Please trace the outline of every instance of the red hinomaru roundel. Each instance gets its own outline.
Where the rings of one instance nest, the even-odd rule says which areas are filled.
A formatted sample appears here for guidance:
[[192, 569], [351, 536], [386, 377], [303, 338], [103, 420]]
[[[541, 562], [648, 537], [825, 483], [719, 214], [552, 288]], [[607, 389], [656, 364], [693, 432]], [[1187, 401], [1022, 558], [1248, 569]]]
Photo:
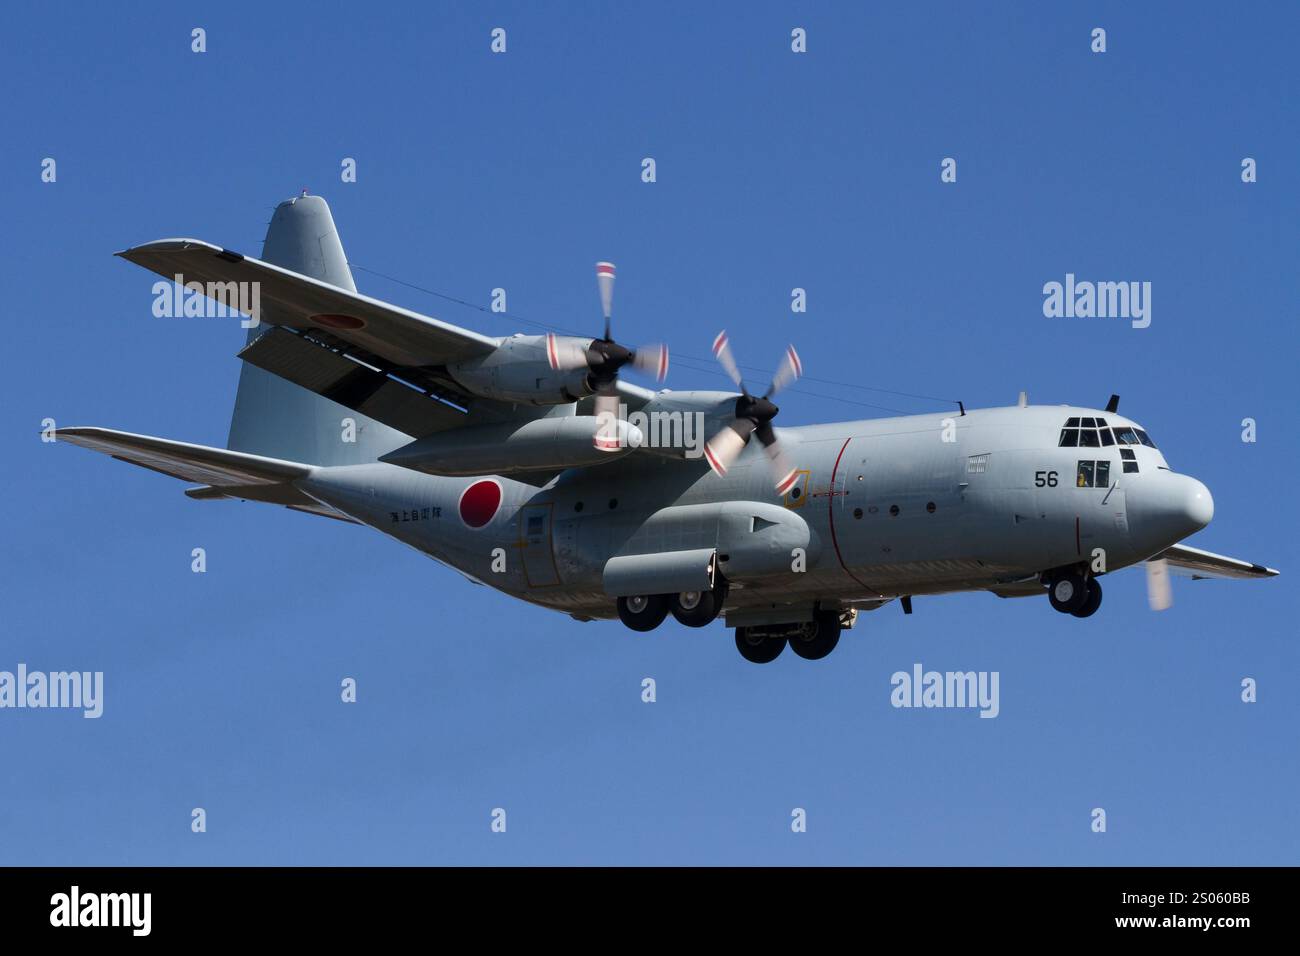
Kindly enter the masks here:
[[498, 482], [486, 479], [475, 482], [466, 488], [459, 501], [459, 512], [463, 522], [470, 528], [481, 528], [492, 520], [500, 506], [502, 499], [502, 491]]

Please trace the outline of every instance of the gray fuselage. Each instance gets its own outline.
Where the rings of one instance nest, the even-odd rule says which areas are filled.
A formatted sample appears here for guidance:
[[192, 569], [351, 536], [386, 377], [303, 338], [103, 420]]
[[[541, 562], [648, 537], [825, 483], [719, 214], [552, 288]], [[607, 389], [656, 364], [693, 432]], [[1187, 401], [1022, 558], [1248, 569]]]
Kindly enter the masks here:
[[[776, 497], [762, 451], [753, 441], [724, 478], [713, 474], [702, 459], [675, 459], [638, 452], [602, 467], [570, 470], [542, 489], [507, 477], [456, 478], [432, 476], [389, 464], [320, 467], [296, 484], [307, 494], [489, 586], [525, 600], [584, 618], [615, 617], [615, 602], [601, 584], [610, 557], [716, 548], [719, 569], [730, 585], [727, 613], [772, 607], [872, 607], [897, 596], [987, 589], [1006, 596], [1041, 593], [1038, 575], [1053, 568], [1087, 564], [1098, 574], [1142, 561], [1206, 525], [1212, 516], [1212, 498], [1200, 481], [1170, 471], [1161, 452], [1146, 444], [1125, 445], [1132, 462], [1126, 470], [1120, 447], [1058, 447], [1068, 417], [1105, 418], [1111, 425], [1139, 427], [1116, 413], [1064, 406], [1026, 406], [783, 428], [779, 436], [801, 473], [785, 498]], [[1106, 462], [1106, 486], [1082, 487], [1080, 462]], [[492, 510], [494, 493], [485, 480], [500, 488], [500, 503]], [[1089, 484], [1098, 469], [1086, 468]]]

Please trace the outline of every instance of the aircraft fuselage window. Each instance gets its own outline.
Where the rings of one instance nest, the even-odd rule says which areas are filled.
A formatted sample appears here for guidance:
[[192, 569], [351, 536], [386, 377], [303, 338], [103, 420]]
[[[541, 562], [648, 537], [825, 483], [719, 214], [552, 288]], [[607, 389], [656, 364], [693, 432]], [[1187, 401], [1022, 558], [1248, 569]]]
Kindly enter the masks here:
[[1109, 487], [1109, 476], [1110, 462], [1103, 460], [1094, 461], [1090, 460], [1079, 460], [1077, 470], [1076, 487], [1083, 488], [1089, 488], [1093, 487], [1104, 488]]
[[1155, 444], [1146, 431], [1140, 429], [1136, 429], [1136, 434], [1141, 443], [1142, 444], [1152, 448], [1156, 448]]
[[1138, 473], [1139, 469], [1134, 450], [1127, 448], [1121, 448], [1120, 451], [1123, 473]]
[[1097, 431], [1094, 429], [1081, 429], [1080, 434], [1079, 447], [1099, 447], [1100, 445]]
[[1079, 442], [1078, 440], [1079, 432], [1077, 429], [1067, 428], [1061, 431], [1058, 447], [1077, 447]]

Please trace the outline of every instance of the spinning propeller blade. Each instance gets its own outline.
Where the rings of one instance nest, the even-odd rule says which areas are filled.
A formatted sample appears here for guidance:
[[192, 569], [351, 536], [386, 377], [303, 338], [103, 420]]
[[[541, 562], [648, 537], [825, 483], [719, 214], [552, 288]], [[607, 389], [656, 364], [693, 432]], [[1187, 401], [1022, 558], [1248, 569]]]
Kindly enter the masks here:
[[1160, 559], [1145, 562], [1149, 608], [1155, 611], [1167, 610], [1173, 604], [1172, 590], [1167, 561]]
[[722, 477], [743, 451], [751, 434], [756, 434], [767, 455], [778, 494], [784, 495], [794, 485], [797, 469], [783, 451], [772, 424], [779, 409], [769, 398], [802, 374], [802, 364], [793, 346], [788, 347], [769, 387], [762, 397], [754, 397], [746, 388], [730, 347], [728, 336], [724, 329], [714, 340], [713, 352], [723, 369], [742, 391], [736, 405], [735, 418], [718, 432], [706, 445], [705, 458], [714, 472]]
[[627, 365], [653, 376], [661, 383], [666, 377], [669, 365], [669, 353], [666, 346], [657, 344], [630, 349], [614, 341], [611, 336], [611, 324], [615, 266], [608, 262], [597, 262], [596, 267], [597, 283], [604, 323], [604, 335], [585, 346], [575, 338], [548, 333], [546, 337], [547, 358], [551, 369], [565, 371], [582, 368], [589, 369], [588, 384], [596, 396], [596, 415], [605, 416], [593, 439], [595, 446], [602, 450], [616, 450], [618, 441], [617, 418], [619, 404], [617, 385], [620, 369]]

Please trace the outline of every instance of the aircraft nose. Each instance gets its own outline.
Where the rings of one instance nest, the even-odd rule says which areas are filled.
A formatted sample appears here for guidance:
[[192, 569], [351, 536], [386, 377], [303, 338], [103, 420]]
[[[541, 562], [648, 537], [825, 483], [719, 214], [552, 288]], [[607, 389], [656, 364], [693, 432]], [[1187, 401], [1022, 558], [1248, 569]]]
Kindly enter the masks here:
[[1129, 510], [1144, 539], [1148, 539], [1151, 546], [1168, 546], [1200, 530], [1210, 523], [1214, 513], [1213, 499], [1209, 490], [1201, 481], [1186, 475], [1161, 471], [1133, 487], [1129, 493]]
[[1184, 517], [1195, 526], [1195, 530], [1200, 530], [1209, 524], [1214, 514], [1214, 503], [1209, 489], [1199, 480], [1186, 476], [1178, 475], [1183, 481], [1183, 488], [1181, 496], [1181, 509]]

